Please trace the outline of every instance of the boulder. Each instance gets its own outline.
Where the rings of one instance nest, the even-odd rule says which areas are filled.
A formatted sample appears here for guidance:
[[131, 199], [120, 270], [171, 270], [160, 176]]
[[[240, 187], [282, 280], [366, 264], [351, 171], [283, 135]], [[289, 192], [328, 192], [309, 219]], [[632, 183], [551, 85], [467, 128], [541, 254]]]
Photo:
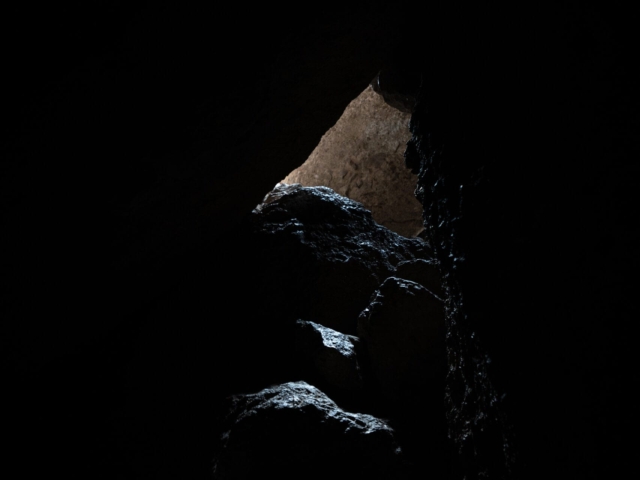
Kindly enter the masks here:
[[420, 259], [408, 260], [401, 262], [397, 265], [395, 276], [421, 284], [437, 297], [443, 300], [444, 294], [440, 273], [436, 263], [432, 260]]
[[393, 430], [386, 422], [370, 415], [347, 412], [341, 409], [319, 389], [305, 382], [299, 381], [272, 386], [257, 393], [231, 396], [229, 413], [225, 420], [225, 430], [214, 458], [214, 480], [245, 480], [273, 476], [281, 480], [302, 478], [315, 479], [335, 478], [340, 479], [364, 478], [371, 479], [404, 478], [402, 469], [406, 467], [404, 457], [395, 439]]
[[356, 334], [358, 314], [368, 305], [371, 294], [385, 278], [395, 274], [397, 265], [404, 261], [431, 258], [431, 249], [422, 239], [404, 237], [375, 222], [370, 211], [360, 203], [345, 197], [326, 187], [306, 187], [299, 184], [288, 185], [279, 183], [253, 211], [250, 217], [252, 246], [247, 249], [247, 255], [254, 255], [254, 261], [245, 260], [253, 268], [252, 283], [257, 286], [263, 303], [262, 312], [267, 308], [277, 309], [282, 317], [287, 317], [292, 323], [300, 317], [347, 334]]

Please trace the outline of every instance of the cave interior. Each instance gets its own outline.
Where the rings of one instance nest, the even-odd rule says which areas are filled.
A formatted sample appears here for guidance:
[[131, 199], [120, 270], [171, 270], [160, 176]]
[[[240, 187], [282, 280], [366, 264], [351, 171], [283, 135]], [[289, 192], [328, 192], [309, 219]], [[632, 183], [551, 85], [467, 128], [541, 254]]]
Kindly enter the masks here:
[[[408, 139], [394, 168], [411, 172], [424, 228], [404, 239], [424, 246], [440, 274], [446, 329], [448, 373], [429, 395], [411, 400], [409, 412], [389, 411], [372, 399], [343, 398], [346, 411], [360, 406], [398, 426], [410, 464], [384, 478], [597, 478], [615, 478], [635, 464], [634, 325], [640, 317], [636, 300], [639, 234], [635, 197], [639, 178], [636, 26], [629, 12], [562, 1], [548, 7], [477, 5], [464, 8], [442, 2], [355, 2], [338, 6], [214, 5], [209, 2], [129, 2], [113, 1], [10, 6], [3, 41], [5, 77], [3, 163], [2, 343], [7, 455], [2, 470], [22, 473], [5, 478], [30, 478], [62, 471], [67, 478], [214, 479], [213, 466], [231, 396], [251, 394], [280, 383], [301, 380], [289, 363], [290, 333], [282, 324], [304, 302], [295, 298], [305, 272], [287, 270], [308, 260], [300, 256], [276, 267], [269, 255], [287, 257], [289, 250], [268, 249], [251, 234], [251, 214], [279, 182], [303, 164], [351, 103], [378, 78], [394, 113], [403, 98]], [[357, 477], [330, 457], [319, 463], [277, 463], [279, 478]], [[216, 478], [247, 478], [231, 469]], [[344, 284], [342, 292], [359, 292], [361, 285]], [[285, 441], [271, 446], [287, 456]]]

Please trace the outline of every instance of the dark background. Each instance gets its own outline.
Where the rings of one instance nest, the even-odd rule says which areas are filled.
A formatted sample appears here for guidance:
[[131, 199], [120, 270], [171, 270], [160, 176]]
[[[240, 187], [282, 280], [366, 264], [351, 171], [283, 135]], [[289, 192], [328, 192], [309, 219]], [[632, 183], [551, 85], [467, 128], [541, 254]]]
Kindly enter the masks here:
[[16, 467], [21, 479], [60, 472], [71, 478], [209, 478], [214, 446], [220, 433], [215, 428], [224, 395], [247, 387], [243, 380], [252, 376], [242, 353], [242, 324], [255, 315], [251, 267], [237, 225], [278, 181], [303, 162], [325, 132], [398, 48], [404, 13], [355, 5], [305, 9], [266, 4], [221, 6], [213, 2], [108, 2], [22, 3], [3, 12], [3, 165], [2, 345], [6, 408], [7, 470]]
[[[499, 320], [479, 329], [497, 363], [497, 385], [516, 399], [509, 409], [525, 436], [527, 468], [557, 470], [581, 478], [603, 478], [630, 459], [632, 443], [626, 439], [634, 374], [629, 364], [633, 347], [631, 328], [639, 317], [634, 302], [638, 236], [633, 200], [637, 185], [637, 109], [633, 15], [610, 7], [591, 9], [566, 2], [547, 9], [519, 7], [464, 10], [451, 6], [411, 3], [290, 7], [266, 5], [219, 6], [210, 3], [104, 1], [6, 7], [2, 15], [3, 129], [2, 152], [2, 339], [5, 410], [8, 467], [18, 466], [22, 479], [59, 471], [72, 478], [208, 478], [219, 398], [240, 384], [242, 358], [230, 347], [221, 348], [252, 300], [239, 223], [273, 185], [304, 160], [324, 133], [381, 68], [400, 69], [410, 78], [419, 70], [438, 80], [430, 93], [459, 110], [493, 173], [495, 211], [491, 234], [479, 234], [475, 255], [486, 246], [492, 260], [478, 263], [499, 272], [476, 290]], [[481, 233], [485, 214], [478, 213], [469, 223]], [[520, 324], [506, 321], [524, 312]]]

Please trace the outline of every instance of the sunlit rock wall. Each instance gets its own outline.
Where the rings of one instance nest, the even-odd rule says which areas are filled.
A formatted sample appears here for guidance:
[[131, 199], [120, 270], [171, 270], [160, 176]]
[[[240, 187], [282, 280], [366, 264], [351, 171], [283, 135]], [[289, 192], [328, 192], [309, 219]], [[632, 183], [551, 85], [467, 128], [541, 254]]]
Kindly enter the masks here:
[[422, 208], [414, 195], [416, 177], [405, 167], [403, 155], [407, 142], [411, 136], [408, 127], [410, 114], [402, 112], [386, 104], [381, 96], [369, 86], [348, 105], [343, 114], [333, 127], [328, 130], [304, 164], [289, 174], [281, 183], [299, 183], [305, 186], [327, 186], [344, 196], [361, 203], [371, 212], [376, 222], [404, 236], [412, 237], [422, 230]]

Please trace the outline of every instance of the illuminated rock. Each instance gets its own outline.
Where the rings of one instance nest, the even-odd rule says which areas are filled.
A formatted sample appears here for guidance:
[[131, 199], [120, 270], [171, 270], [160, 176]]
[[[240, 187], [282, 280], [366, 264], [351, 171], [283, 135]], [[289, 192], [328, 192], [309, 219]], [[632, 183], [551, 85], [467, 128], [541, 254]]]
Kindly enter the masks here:
[[296, 351], [300, 359], [307, 364], [318, 379], [324, 383], [339, 390], [356, 391], [363, 389], [363, 381], [358, 361], [357, 352], [359, 340], [356, 336], [346, 335], [313, 322], [298, 320], [296, 324]]
[[230, 399], [230, 410], [225, 422], [226, 429], [214, 461], [214, 480], [240, 480], [261, 478], [272, 471], [278, 479], [365, 478], [372, 479], [403, 478], [403, 454], [395, 440], [394, 431], [386, 422], [370, 415], [344, 411], [321, 391], [305, 382], [291, 382], [267, 388], [255, 394], [237, 395]]
[[395, 274], [397, 265], [405, 260], [430, 259], [430, 248], [422, 239], [404, 237], [375, 222], [370, 211], [361, 204], [339, 194], [327, 187], [305, 187], [298, 184], [292, 185], [278, 184], [254, 210], [251, 218], [254, 238], [252, 252], [260, 266], [261, 277], [254, 277], [266, 300], [287, 315], [306, 319], [347, 334], [355, 334], [358, 314], [367, 306], [371, 295], [384, 279]]

